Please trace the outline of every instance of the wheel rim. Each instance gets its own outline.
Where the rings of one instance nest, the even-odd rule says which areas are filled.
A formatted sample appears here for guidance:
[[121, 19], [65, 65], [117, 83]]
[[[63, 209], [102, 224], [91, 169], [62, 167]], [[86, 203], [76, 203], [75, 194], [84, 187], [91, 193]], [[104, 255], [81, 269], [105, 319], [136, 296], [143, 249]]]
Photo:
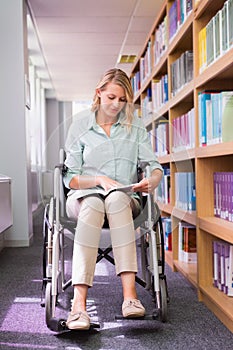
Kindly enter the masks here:
[[45, 302], [46, 318], [46, 323], [48, 326], [50, 319], [51, 321], [52, 315], [52, 297], [51, 293], [52, 289], [51, 282], [47, 282], [45, 296]]

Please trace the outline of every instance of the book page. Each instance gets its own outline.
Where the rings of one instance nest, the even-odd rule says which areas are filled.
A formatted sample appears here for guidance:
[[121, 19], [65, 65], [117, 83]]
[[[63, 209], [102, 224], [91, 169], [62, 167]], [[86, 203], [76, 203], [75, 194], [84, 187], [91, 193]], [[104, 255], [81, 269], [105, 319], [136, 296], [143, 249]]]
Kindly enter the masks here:
[[105, 196], [106, 195], [114, 191], [120, 191], [124, 192], [128, 194], [130, 194], [134, 192], [133, 190], [133, 186], [137, 184], [130, 184], [128, 185], [124, 185], [117, 187], [112, 188], [107, 191], [104, 191]]

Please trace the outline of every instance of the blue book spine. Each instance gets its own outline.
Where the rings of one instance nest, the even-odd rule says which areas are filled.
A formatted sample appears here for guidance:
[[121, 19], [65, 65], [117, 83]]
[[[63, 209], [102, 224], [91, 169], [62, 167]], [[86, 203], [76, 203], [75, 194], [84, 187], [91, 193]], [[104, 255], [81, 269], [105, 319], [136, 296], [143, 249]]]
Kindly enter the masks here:
[[206, 92], [201, 92], [198, 97], [199, 101], [199, 122], [200, 140], [200, 146], [205, 146], [207, 143], [207, 126], [206, 107], [206, 101], [211, 99], [211, 94]]

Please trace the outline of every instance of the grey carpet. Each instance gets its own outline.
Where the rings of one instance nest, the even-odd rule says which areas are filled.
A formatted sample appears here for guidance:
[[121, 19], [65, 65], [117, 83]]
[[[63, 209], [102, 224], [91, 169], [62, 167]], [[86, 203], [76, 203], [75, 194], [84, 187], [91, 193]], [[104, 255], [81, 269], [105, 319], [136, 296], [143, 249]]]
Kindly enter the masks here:
[[[170, 268], [166, 265], [166, 271], [170, 301], [168, 309], [168, 323], [163, 323], [158, 320], [141, 320], [115, 321], [115, 315], [121, 313], [121, 306], [122, 300], [120, 279], [115, 276], [114, 268], [108, 261], [101, 261], [97, 266], [94, 286], [89, 290], [88, 309], [93, 319], [98, 321], [100, 325], [99, 329], [82, 332], [66, 332], [59, 334], [50, 331], [45, 324], [45, 310], [40, 306], [41, 290], [42, 220], [42, 211], [40, 210], [34, 216], [34, 244], [28, 248], [5, 248], [0, 254], [0, 274], [1, 278], [0, 287], [1, 306], [0, 311], [0, 349], [52, 349], [83, 350], [90, 349], [115, 350], [136, 349], [185, 350], [190, 349], [201, 350], [208, 349], [217, 350], [221, 349], [228, 350], [232, 349], [233, 335], [202, 303], [198, 302], [196, 290], [181, 274], [172, 272]], [[138, 285], [137, 288], [139, 297], [143, 302], [149, 314], [154, 307], [150, 293]], [[68, 288], [62, 296], [59, 311], [65, 318], [69, 308], [72, 295], [72, 288]]]

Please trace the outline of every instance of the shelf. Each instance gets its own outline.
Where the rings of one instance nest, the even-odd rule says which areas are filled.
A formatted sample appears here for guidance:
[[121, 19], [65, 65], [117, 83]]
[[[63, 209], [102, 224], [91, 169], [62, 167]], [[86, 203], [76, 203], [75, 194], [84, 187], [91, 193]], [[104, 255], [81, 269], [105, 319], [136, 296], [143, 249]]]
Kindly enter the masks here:
[[226, 295], [213, 286], [204, 287], [200, 286], [201, 298], [201, 299], [211, 310], [225, 325], [225, 326], [233, 332], [233, 298]]
[[225, 2], [223, 0], [219, 1], [205, 0], [200, 0], [197, 5], [196, 5], [194, 10], [195, 12], [194, 18], [197, 20], [198, 19], [204, 14], [208, 11], [210, 17], [211, 17], [223, 6], [221, 5]]
[[184, 35], [186, 36], [187, 35], [187, 31], [192, 28], [191, 27], [193, 22], [193, 10], [188, 16], [185, 21], [182, 25], [177, 31], [174, 36], [169, 43], [168, 48], [168, 54], [171, 54], [179, 44], [179, 43]]
[[[168, 102], [149, 116], [145, 122], [149, 131], [155, 128], [157, 120], [164, 118], [169, 122], [168, 134], [166, 129], [163, 134], [159, 134], [159, 141], [169, 146], [169, 154], [158, 157], [159, 163], [170, 169], [170, 204], [158, 203], [162, 216], [171, 217], [172, 231], [172, 251], [165, 251], [165, 261], [174, 271], [178, 271], [186, 277], [196, 288], [201, 300], [207, 305], [226, 326], [233, 333], [233, 298], [228, 297], [212, 286], [213, 274], [213, 240], [222, 240], [233, 245], [233, 223], [213, 216], [214, 210], [214, 185], [213, 176], [215, 172], [233, 172], [233, 142], [222, 143], [199, 147], [199, 125], [201, 118], [199, 118], [199, 93], [203, 90], [214, 90], [218, 91], [233, 90], [233, 46], [200, 73], [199, 72], [200, 57], [199, 56], [200, 32], [224, 5], [225, 0], [200, 0], [170, 41], [166, 50], [153, 67], [151, 75], [145, 81], [134, 99], [140, 103], [145, 95], [145, 89], [154, 79], [158, 79], [166, 73], [168, 80]], [[196, 203], [197, 211], [186, 211], [173, 206], [176, 201], [175, 172], [191, 172], [195, 172]], [[179, 222], [185, 222], [196, 226], [196, 236], [198, 261], [194, 264], [178, 261], [179, 241]], [[194, 79], [176, 91], [175, 96], [171, 96], [172, 85], [173, 63], [187, 50], [193, 50]], [[186, 140], [177, 144], [187, 143], [185, 128], [195, 137], [192, 141], [195, 147], [191, 149], [179, 148], [179, 151], [171, 152], [175, 137], [182, 138]], [[155, 34], [155, 29], [162, 20], [172, 6], [173, 0], [166, 0], [159, 18], [155, 22], [150, 35]], [[193, 119], [180, 118], [191, 111]], [[173, 133], [172, 127], [176, 127], [179, 132]], [[155, 138], [152, 145], [156, 148]], [[135, 67], [139, 70], [139, 63]], [[145, 42], [144, 49], [148, 46]], [[181, 182], [180, 187], [184, 188]]]
[[170, 215], [172, 214], [173, 206], [170, 204], [166, 204], [159, 202], [156, 203], [158, 204], [160, 211], [161, 211]]
[[171, 156], [171, 162], [183, 161], [185, 160], [194, 159], [195, 157], [195, 149], [186, 149], [184, 150], [179, 152], [175, 152], [171, 153], [170, 158]]
[[178, 260], [174, 260], [173, 263], [176, 269], [180, 272], [196, 287], [198, 287], [197, 280], [197, 264], [195, 263], [188, 263], [182, 262]]
[[163, 69], [161, 68], [164, 67], [166, 63], [167, 59], [167, 54], [168, 50], [166, 50], [162, 55], [160, 58], [159, 62], [157, 62], [153, 68], [152, 72], [152, 76], [155, 77], [158, 73], [159, 72]]
[[196, 149], [196, 154], [197, 158], [201, 158], [212, 157], [227, 155], [232, 155], [233, 151], [233, 142], [229, 142], [225, 143], [221, 143], [207, 146], [203, 147], [200, 147]]
[[160, 164], [164, 164], [172, 162], [171, 161], [171, 155], [170, 154], [166, 154], [168, 155], [160, 156], [158, 158], [158, 162], [159, 160]]
[[154, 109], [153, 114], [157, 116], [154, 118], [154, 122], [155, 121], [165, 114], [166, 113], [168, 112], [170, 105], [169, 101], [168, 101], [157, 110], [155, 110]]
[[181, 89], [175, 96], [170, 99], [170, 108], [172, 108], [178, 104], [179, 104], [181, 100], [183, 100], [189, 96], [189, 95], [191, 96], [194, 90], [194, 80], [192, 80], [181, 88]]
[[195, 86], [196, 88], [200, 88], [208, 82], [212, 80], [218, 76], [220, 76], [222, 80], [224, 79], [228, 79], [233, 76], [233, 63], [232, 65], [233, 59], [232, 60], [233, 54], [233, 46], [231, 49], [226, 52], [223, 56], [219, 58], [210, 65], [200, 74], [194, 79]]
[[196, 226], [196, 211], [185, 211], [180, 209], [176, 207], [173, 207], [172, 214], [175, 217], [179, 219], [195, 226]]
[[232, 244], [233, 244], [233, 223], [216, 217], [199, 217], [198, 222], [199, 228], [209, 233], [218, 238], [226, 241]]

